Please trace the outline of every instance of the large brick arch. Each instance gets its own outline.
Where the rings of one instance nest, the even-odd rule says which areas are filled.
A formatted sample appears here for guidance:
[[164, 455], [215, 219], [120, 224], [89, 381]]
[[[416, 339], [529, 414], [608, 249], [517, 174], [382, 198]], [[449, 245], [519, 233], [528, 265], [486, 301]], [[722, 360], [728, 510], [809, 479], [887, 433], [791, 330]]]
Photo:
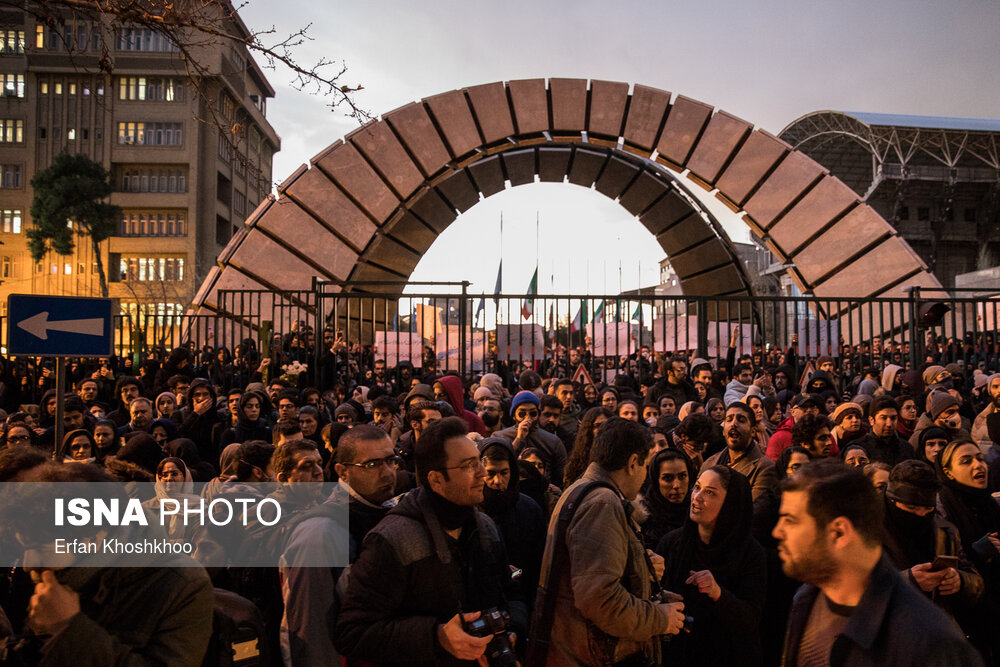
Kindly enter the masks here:
[[194, 299], [197, 313], [219, 311], [218, 291], [238, 289], [308, 290], [314, 276], [335, 280], [405, 280], [434, 240], [460, 213], [507, 187], [541, 180], [592, 187], [617, 201], [652, 232], [677, 269], [684, 292], [698, 295], [739, 295], [748, 293], [748, 283], [733, 255], [724, 232], [696, 210], [674, 181], [679, 175], [712, 193], [738, 214], [781, 260], [796, 264], [791, 274], [803, 292], [820, 297], [902, 296], [904, 286], [941, 287], [919, 258], [885, 220], [815, 161], [750, 123], [701, 102], [642, 85], [582, 79], [531, 79], [480, 85], [433, 96], [385, 114], [324, 149], [279, 185], [279, 197], [264, 201], [224, 250]]

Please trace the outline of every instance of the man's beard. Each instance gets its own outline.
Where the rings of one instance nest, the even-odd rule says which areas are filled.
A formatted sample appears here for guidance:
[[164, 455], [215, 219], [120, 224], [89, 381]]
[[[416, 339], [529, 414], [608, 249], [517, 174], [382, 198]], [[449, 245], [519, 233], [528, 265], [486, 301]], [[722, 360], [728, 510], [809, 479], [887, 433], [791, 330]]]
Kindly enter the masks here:
[[[726, 444], [729, 449], [739, 452], [743, 452], [747, 450], [752, 440], [752, 434], [748, 434], [744, 439], [744, 434], [738, 431], [731, 431], [726, 433]], [[737, 437], [734, 440], [730, 438], [730, 432]]]
[[992, 396], [992, 403], [995, 410], [1000, 410], [1000, 392], [998, 392]]
[[820, 587], [831, 580], [836, 573], [836, 563], [829, 551], [823, 544], [823, 534], [818, 534], [806, 553], [794, 561], [782, 559], [782, 569], [785, 575], [798, 581]]

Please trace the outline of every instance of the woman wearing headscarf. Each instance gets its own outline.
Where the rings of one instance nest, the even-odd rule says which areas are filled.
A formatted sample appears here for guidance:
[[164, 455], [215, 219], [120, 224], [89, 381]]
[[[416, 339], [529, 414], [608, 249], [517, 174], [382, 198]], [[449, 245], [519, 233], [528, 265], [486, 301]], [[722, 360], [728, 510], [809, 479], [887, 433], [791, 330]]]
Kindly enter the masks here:
[[942, 485], [938, 498], [938, 511], [957, 528], [964, 552], [982, 576], [986, 586], [981, 608], [969, 618], [959, 620], [969, 632], [973, 642], [983, 652], [987, 662], [1000, 660], [1000, 634], [994, 628], [996, 618], [1000, 618], [1000, 516], [1000, 507], [990, 493], [988, 487], [988, 470], [985, 458], [978, 445], [969, 438], [950, 441], [937, 457], [936, 470]]
[[270, 441], [272, 436], [270, 427], [263, 416], [264, 405], [267, 400], [255, 391], [247, 391], [240, 398], [238, 405], [238, 416], [236, 425], [225, 430], [221, 436], [220, 445], [224, 448], [233, 443], [241, 443], [256, 440]]
[[928, 462], [931, 466], [935, 466], [937, 458], [948, 443], [949, 439], [947, 432], [943, 429], [937, 426], [932, 426], [923, 430], [918, 437], [917, 445], [915, 449], [917, 458], [919, 460]]
[[177, 399], [175, 394], [169, 391], [165, 391], [156, 396], [154, 405], [154, 409], [158, 418], [168, 418], [178, 424], [180, 423], [180, 412], [178, 408]]
[[[183, 515], [183, 505], [186, 501], [189, 506], [198, 506], [201, 502], [200, 497], [194, 494], [194, 487], [191, 473], [180, 458], [168, 457], [160, 461], [155, 471], [155, 497], [143, 503], [143, 507], [153, 512], [155, 516], [160, 516], [162, 501], [169, 500], [180, 503], [181, 511], [174, 514], [163, 525], [169, 541], [189, 541], [196, 528], [201, 528], [197, 522], [186, 522]], [[170, 510], [174, 508], [170, 503]]]
[[97, 448], [94, 453], [100, 459], [115, 455], [122, 444], [115, 423], [107, 419], [100, 419], [95, 424], [93, 433]]
[[168, 442], [177, 438], [178, 432], [177, 426], [175, 422], [168, 418], [159, 418], [151, 422], [149, 426], [149, 432], [162, 448]]
[[220, 474], [208, 481], [202, 489], [201, 494], [209, 503], [216, 496], [224, 483], [229, 479], [236, 474], [239, 461], [239, 450], [242, 443], [232, 443], [224, 448], [220, 456]]
[[751, 537], [752, 503], [750, 484], [743, 475], [725, 466], [713, 466], [701, 472], [694, 486], [689, 514], [683, 527], [667, 534], [655, 550], [666, 559], [663, 587], [684, 596], [685, 614], [696, 619], [689, 633], [676, 636], [665, 647], [664, 664], [703, 665], [759, 665], [762, 661], [759, 631], [760, 617], [767, 590], [765, 550]]
[[87, 429], [77, 429], [71, 431], [64, 436], [61, 450], [64, 463], [94, 463], [96, 459], [97, 446], [93, 436]]
[[688, 514], [693, 483], [697, 472], [693, 463], [684, 453], [675, 449], [666, 448], [656, 453], [648, 463], [646, 480], [640, 490], [641, 498], [640, 503], [647, 515], [642, 524], [642, 535], [646, 548], [654, 549], [666, 534], [682, 526]]
[[195, 443], [188, 438], [176, 438], [167, 442], [163, 447], [166, 456], [178, 458], [182, 460], [190, 473], [194, 482], [209, 482], [215, 474], [215, 470], [211, 464], [202, 460]]

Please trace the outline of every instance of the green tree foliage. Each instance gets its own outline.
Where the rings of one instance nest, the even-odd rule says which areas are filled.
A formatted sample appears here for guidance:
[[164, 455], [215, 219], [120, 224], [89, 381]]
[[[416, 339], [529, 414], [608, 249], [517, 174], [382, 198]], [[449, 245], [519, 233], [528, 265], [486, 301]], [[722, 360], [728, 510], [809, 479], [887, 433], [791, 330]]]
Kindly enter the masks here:
[[103, 166], [83, 155], [71, 155], [64, 152], [57, 156], [49, 167], [36, 173], [30, 181], [35, 194], [30, 209], [33, 225], [27, 232], [28, 245], [33, 261], [41, 261], [49, 250], [61, 255], [69, 255], [74, 251], [76, 236], [89, 238], [97, 264], [102, 295], [108, 297], [108, 286], [100, 251], [99, 244], [113, 235], [121, 213], [120, 208], [105, 201], [112, 191], [111, 175]]

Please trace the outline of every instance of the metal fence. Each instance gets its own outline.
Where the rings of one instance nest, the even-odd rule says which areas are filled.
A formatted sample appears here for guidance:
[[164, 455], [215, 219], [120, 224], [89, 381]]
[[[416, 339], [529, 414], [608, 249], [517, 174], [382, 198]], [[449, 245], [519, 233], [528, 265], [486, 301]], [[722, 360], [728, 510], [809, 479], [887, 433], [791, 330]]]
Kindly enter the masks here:
[[[808, 297], [671, 297], [652, 295], [472, 295], [467, 292], [468, 283], [354, 283], [346, 293], [343, 284], [317, 282], [312, 290], [275, 292], [265, 290], [219, 291], [216, 315], [122, 315], [115, 318], [115, 352], [120, 356], [140, 357], [188, 343], [232, 350], [246, 340], [264, 356], [279, 357], [290, 352], [317, 365], [331, 351], [337, 363], [361, 366], [382, 357], [390, 368], [407, 361], [417, 368], [454, 371], [462, 375], [534, 367], [538, 362], [556, 366], [569, 376], [578, 368], [580, 353], [587, 356], [594, 381], [610, 381], [618, 373], [635, 373], [637, 357], [675, 352], [710, 359], [749, 354], [761, 361], [792, 348], [799, 357], [831, 356], [859, 367], [886, 360], [916, 368], [928, 358], [996, 368], [1000, 354], [1000, 300], [995, 292], [957, 298], [936, 292], [914, 290], [908, 299], [823, 299]], [[6, 341], [8, 321], [0, 317], [0, 331]], [[406, 286], [433, 290], [404, 292]]]

